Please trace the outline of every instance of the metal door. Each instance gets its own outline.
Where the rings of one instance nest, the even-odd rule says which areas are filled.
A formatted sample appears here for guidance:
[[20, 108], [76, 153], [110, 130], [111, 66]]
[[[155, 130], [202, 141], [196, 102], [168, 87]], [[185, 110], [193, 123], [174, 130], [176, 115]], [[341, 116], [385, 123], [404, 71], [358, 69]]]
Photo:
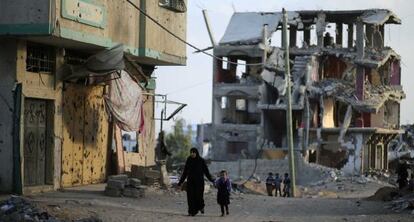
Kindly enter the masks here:
[[39, 185], [44, 185], [46, 176], [46, 152], [47, 144], [46, 139], [47, 127], [47, 113], [46, 111], [47, 103], [45, 100], [29, 99], [25, 99], [24, 112], [24, 185], [28, 186]]

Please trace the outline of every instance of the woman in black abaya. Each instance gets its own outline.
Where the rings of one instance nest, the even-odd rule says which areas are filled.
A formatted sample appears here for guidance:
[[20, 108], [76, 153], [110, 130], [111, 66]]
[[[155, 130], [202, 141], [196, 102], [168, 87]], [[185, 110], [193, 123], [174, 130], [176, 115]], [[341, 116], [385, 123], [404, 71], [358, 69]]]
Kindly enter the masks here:
[[180, 187], [186, 178], [187, 180], [187, 185], [186, 189], [187, 193], [188, 213], [191, 216], [195, 216], [199, 211], [204, 214], [204, 206], [205, 206], [203, 197], [204, 191], [204, 177], [205, 175], [209, 181], [214, 182], [214, 180], [210, 174], [207, 166], [204, 159], [200, 156], [196, 148], [190, 148], [190, 156], [187, 158], [183, 173], [178, 184]]

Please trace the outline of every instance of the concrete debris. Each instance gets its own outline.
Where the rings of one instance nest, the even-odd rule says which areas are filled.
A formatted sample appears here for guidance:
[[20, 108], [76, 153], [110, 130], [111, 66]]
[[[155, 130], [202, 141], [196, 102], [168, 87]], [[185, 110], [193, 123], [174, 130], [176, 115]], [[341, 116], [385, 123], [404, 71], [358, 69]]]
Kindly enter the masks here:
[[131, 177], [140, 180], [141, 183], [149, 186], [152, 185], [161, 186], [160, 182], [161, 180], [161, 174], [160, 170], [157, 170], [150, 167], [145, 167], [133, 165], [131, 167]]
[[405, 98], [405, 94], [401, 89], [390, 86], [386, 86], [382, 85], [376, 86], [371, 85], [367, 86], [364, 93], [365, 97], [364, 100], [358, 100], [356, 97], [355, 87], [352, 82], [349, 82], [338, 79], [327, 79], [317, 82], [315, 82], [309, 90], [313, 98], [318, 98], [321, 96], [331, 96], [340, 101], [350, 105], [356, 110], [362, 112], [371, 112], [377, 113], [379, 109], [383, 106], [386, 101], [390, 100], [398, 102]]
[[12, 196], [12, 197], [5, 201], [1, 203], [1, 205], [0, 210], [1, 208], [0, 215], [1, 221], [24, 221], [29, 218], [36, 220], [34, 219], [41, 221], [49, 221], [50, 218], [53, 222], [53, 218], [46, 212], [39, 212], [39, 210], [34, 208], [34, 206], [33, 206], [24, 199], [20, 197], [16, 196]]
[[398, 139], [391, 140], [389, 144], [388, 159], [391, 162], [396, 161], [400, 159], [410, 160], [414, 160], [414, 125], [402, 125], [401, 127], [404, 132]]
[[366, 199], [366, 200], [373, 201], [390, 201], [394, 199], [398, 194], [398, 189], [393, 187], [382, 187], [375, 192], [375, 194], [367, 198]]
[[115, 189], [119, 189], [121, 190], [125, 188], [126, 183], [124, 181], [109, 179], [107, 183], [107, 186]]
[[[282, 13], [278, 12], [271, 13], [259, 12], [238, 12], [234, 13], [226, 30], [224, 35], [220, 41], [219, 45], [249, 45], [256, 44], [262, 41], [262, 34], [263, 26], [266, 24], [268, 28], [267, 32], [271, 34], [276, 31], [282, 18]], [[288, 12], [288, 18], [291, 23], [297, 23], [298, 13], [294, 12]], [[241, 25], [245, 28], [240, 29]]]
[[[222, 45], [251, 45], [259, 43], [262, 41], [262, 29], [265, 24], [269, 27], [267, 31], [270, 35], [276, 31], [280, 24], [282, 19], [282, 12], [235, 12], [233, 15], [219, 44]], [[296, 26], [300, 29], [304, 28], [304, 22], [311, 16], [317, 16], [316, 27], [319, 35], [323, 35], [326, 25], [326, 16], [332, 17], [339, 16], [345, 12], [327, 11], [288, 11], [288, 24]], [[370, 9], [372, 10], [357, 11], [359, 10], [349, 11], [348, 16], [351, 18], [360, 16], [363, 23], [370, 24], [381, 25], [385, 23], [401, 24], [401, 20], [391, 11], [383, 9]]]
[[107, 184], [105, 188], [105, 195], [113, 197], [120, 197], [122, 196], [131, 197], [135, 198], [144, 197], [145, 193], [146, 188], [148, 187], [141, 185], [141, 180], [140, 180], [136, 178], [128, 178], [127, 175], [115, 175], [113, 176], [109, 176], [108, 179]]
[[388, 21], [388, 22], [393, 23], [400, 24], [401, 22], [401, 20], [392, 12], [388, 10], [382, 9], [376, 9], [374, 10], [366, 11], [361, 17], [362, 22], [369, 24], [383, 24]]
[[395, 200], [391, 201], [391, 203], [387, 204], [386, 205], [387, 208], [391, 209], [396, 212], [401, 212], [405, 210], [407, 210], [414, 209], [414, 194], [412, 193], [407, 195], [406, 195]]
[[[62, 222], [64, 221], [50, 214], [46, 211], [38, 208], [25, 199], [21, 197], [17, 196], [11, 196], [10, 198], [4, 201], [0, 202], [0, 221], [5, 222], [25, 221], [48, 222]], [[86, 218], [84, 219], [74, 220], [74, 222], [98, 222], [102, 220], [94, 218]]]

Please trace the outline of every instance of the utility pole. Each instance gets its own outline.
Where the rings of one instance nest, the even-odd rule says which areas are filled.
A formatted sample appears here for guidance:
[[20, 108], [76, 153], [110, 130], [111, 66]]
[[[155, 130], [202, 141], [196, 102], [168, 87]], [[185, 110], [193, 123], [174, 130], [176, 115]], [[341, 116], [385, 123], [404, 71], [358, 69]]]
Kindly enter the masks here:
[[267, 56], [268, 48], [269, 48], [267, 40], [268, 36], [268, 26], [266, 23], [263, 27], [262, 32], [262, 37], [263, 51], [263, 55], [262, 59], [263, 67], [264, 67], [267, 60]]
[[283, 47], [285, 50], [285, 77], [287, 88], [286, 92], [287, 100], [286, 114], [287, 128], [288, 151], [290, 175], [291, 183], [291, 193], [293, 197], [295, 196], [296, 186], [295, 163], [295, 156], [293, 144], [293, 140], [292, 117], [292, 113], [291, 90], [291, 85], [292, 87], [291, 80], [290, 72], [289, 51], [289, 47], [287, 35], [288, 30], [287, 27], [287, 13], [283, 7], [282, 13], [283, 15], [283, 24], [282, 35]]
[[210, 24], [209, 19], [207, 12], [207, 10], [205, 9], [203, 10], [202, 11], [204, 19], [207, 29], [210, 39], [211, 43], [213, 47], [216, 46], [216, 42], [213, 35], [212, 29]]

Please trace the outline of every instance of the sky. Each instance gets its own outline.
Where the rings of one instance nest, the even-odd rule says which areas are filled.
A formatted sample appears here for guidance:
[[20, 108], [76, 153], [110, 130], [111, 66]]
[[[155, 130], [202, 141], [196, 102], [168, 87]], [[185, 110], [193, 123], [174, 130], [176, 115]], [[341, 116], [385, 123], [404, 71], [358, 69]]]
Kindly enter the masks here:
[[[352, 10], [376, 8], [383, 8], [392, 10], [402, 21], [402, 25], [388, 25], [385, 29], [385, 45], [393, 48], [402, 57], [402, 84], [407, 98], [401, 102], [401, 124], [414, 123], [414, 53], [410, 50], [414, 50], [412, 39], [414, 35], [414, 1], [409, 0], [300, 0], [188, 0], [187, 11], [187, 41], [202, 49], [211, 46], [211, 44], [202, 14], [202, 9], [207, 9], [214, 37], [218, 43], [223, 35], [233, 12], [243, 12], [264, 11], [269, 12], [280, 11], [283, 7], [287, 10]], [[200, 53], [194, 54], [191, 48], [187, 47], [187, 66], [161, 66], [156, 69], [157, 86], [156, 93], [166, 94], [169, 100], [185, 103], [188, 105], [175, 117], [185, 119], [188, 124], [210, 123], [212, 115], [212, 58]], [[167, 131], [173, 124], [172, 120], [163, 124]], [[156, 110], [160, 110], [160, 106], [156, 106]], [[174, 110], [172, 106], [169, 110]]]

